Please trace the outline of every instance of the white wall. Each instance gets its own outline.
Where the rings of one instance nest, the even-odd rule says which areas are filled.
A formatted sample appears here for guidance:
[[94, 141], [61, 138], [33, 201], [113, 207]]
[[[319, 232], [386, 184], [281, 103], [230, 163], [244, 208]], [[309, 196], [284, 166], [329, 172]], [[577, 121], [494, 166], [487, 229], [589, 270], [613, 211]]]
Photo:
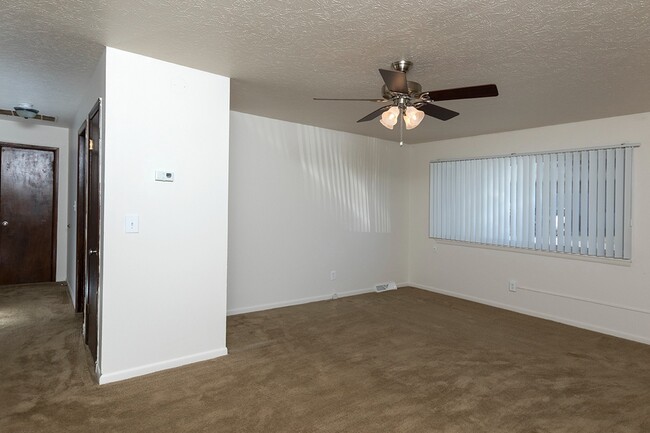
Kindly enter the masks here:
[[105, 53], [103, 53], [96, 66], [94, 73], [82, 92], [80, 102], [69, 136], [69, 177], [68, 194], [70, 198], [68, 208], [68, 223], [69, 227], [67, 241], [68, 254], [67, 255], [67, 280], [71, 298], [76, 308], [76, 247], [77, 211], [76, 207], [77, 193], [77, 172], [78, 142], [78, 132], [89, 113], [99, 98], [105, 98], [105, 70], [106, 66]]
[[[228, 312], [232, 314], [330, 298], [335, 292], [342, 295], [371, 290], [376, 283], [388, 281], [404, 282], [407, 276], [408, 202], [407, 150], [394, 143], [361, 136], [234, 112], [231, 116], [231, 153], [228, 297]], [[338, 272], [336, 280], [330, 281], [331, 270]]]
[[[411, 174], [410, 257], [409, 281], [416, 286], [567, 323], [643, 342], [650, 343], [650, 314], [523, 290], [511, 294], [507, 287], [508, 280], [514, 278], [521, 286], [576, 298], [587, 299], [602, 303], [650, 311], [650, 227], [646, 222], [650, 213], [650, 201], [646, 198], [650, 187], [650, 174], [646, 168], [650, 165], [650, 113], [634, 115], [429, 143], [411, 146], [409, 170]], [[434, 252], [435, 241], [428, 238], [429, 172], [429, 161], [436, 159], [455, 158], [612, 145], [621, 143], [641, 143], [641, 147], [635, 150], [633, 181], [633, 245], [631, 266], [625, 266], [571, 259], [438, 243]]]
[[[100, 384], [226, 354], [225, 335], [228, 195], [229, 79], [208, 73], [113, 49], [106, 48], [106, 97], [105, 110], [103, 246], [102, 254]], [[125, 233], [124, 218], [128, 214], [139, 214], [139, 234]], [[154, 182], [154, 170], [166, 170], [175, 172], [175, 181], [171, 183]]]
[[58, 154], [58, 200], [57, 207], [58, 211], [57, 218], [57, 248], [56, 281], [66, 281], [67, 257], [68, 187], [68, 128], [55, 126], [39, 121], [19, 119], [13, 120], [0, 119], [0, 141], [22, 144], [50, 147], [59, 149]]

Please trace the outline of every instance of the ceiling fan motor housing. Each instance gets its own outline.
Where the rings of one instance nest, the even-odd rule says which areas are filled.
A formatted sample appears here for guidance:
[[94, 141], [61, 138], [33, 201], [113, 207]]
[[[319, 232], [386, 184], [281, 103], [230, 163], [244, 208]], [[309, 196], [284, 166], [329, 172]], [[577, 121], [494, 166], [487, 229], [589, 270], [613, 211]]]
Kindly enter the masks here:
[[[408, 95], [412, 97], [417, 98], [422, 91], [422, 87], [419, 83], [412, 81], [407, 81]], [[391, 92], [385, 84], [382, 87], [382, 95], [385, 99], [390, 100], [394, 99], [396, 97], [401, 96], [399, 93]]]

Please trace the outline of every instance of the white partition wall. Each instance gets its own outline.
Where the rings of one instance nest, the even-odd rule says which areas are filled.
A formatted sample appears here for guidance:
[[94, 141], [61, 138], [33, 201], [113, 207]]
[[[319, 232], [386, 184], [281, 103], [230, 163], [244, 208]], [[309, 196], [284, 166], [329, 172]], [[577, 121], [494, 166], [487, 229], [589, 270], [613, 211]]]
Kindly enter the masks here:
[[391, 281], [406, 282], [408, 265], [407, 244], [408, 187], [407, 180], [408, 149], [392, 142], [300, 124], [233, 112], [231, 124], [231, 144], [229, 281], [228, 310], [232, 314], [325, 299], [374, 290], [376, 284]]
[[[105, 383], [226, 354], [225, 332], [228, 199], [229, 109], [229, 78], [110, 48], [106, 50], [106, 96], [105, 105], [103, 247], [101, 302], [100, 383]], [[125, 217], [138, 216], [139, 228], [138, 233], [126, 233]], [[155, 181], [155, 171], [173, 172], [174, 182]]]

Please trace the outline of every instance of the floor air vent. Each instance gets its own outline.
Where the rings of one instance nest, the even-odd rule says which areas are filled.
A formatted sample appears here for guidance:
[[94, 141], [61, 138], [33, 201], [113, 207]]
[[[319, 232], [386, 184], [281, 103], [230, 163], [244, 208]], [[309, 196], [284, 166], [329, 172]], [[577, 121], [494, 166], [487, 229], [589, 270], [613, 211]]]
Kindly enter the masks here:
[[392, 281], [389, 282], [380, 284], [379, 284], [375, 286], [376, 292], [382, 292], [390, 290], [396, 290], [397, 288], [396, 283]]

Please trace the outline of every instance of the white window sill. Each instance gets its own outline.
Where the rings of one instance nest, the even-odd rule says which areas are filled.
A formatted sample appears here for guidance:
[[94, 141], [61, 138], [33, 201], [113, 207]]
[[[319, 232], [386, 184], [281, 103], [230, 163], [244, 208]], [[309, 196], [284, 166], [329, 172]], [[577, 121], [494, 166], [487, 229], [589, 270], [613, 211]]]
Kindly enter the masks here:
[[577, 254], [556, 252], [552, 252], [537, 250], [512, 247], [507, 247], [458, 241], [433, 238], [430, 239], [439, 244], [449, 245], [461, 247], [467, 247], [494, 250], [515, 253], [551, 257], [559, 259], [564, 259], [584, 261], [612, 265], [629, 267], [633, 264], [631, 259], [619, 259], [599, 257], [588, 256]]

